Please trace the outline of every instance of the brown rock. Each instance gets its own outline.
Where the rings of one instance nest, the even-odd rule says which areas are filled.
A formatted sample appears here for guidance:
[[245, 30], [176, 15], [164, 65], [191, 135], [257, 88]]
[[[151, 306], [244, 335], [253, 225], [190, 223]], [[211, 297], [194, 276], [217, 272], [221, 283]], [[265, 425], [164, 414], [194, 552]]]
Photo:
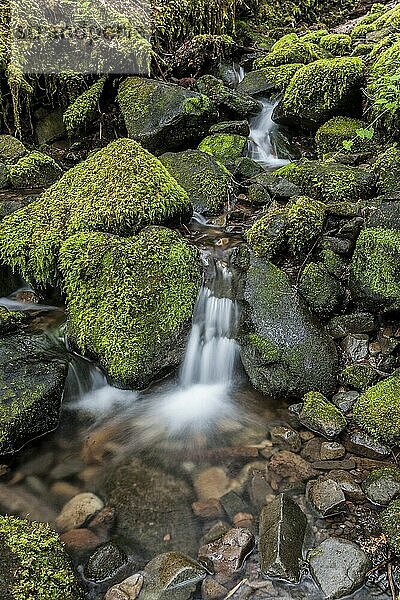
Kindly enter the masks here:
[[255, 540], [254, 535], [247, 529], [238, 528], [230, 530], [221, 538], [211, 543], [201, 547], [199, 551], [199, 559], [209, 561], [212, 563], [215, 573], [228, 577], [233, 576], [235, 572], [239, 570], [248, 554], [253, 550]]
[[245, 513], [241, 512], [236, 514], [233, 518], [233, 522], [235, 526], [235, 527], [244, 528], [251, 528], [253, 524], [254, 518], [250, 513]]
[[288, 479], [294, 482], [297, 481], [307, 480], [317, 475], [317, 472], [313, 468], [311, 464], [298, 455], [288, 451], [282, 451], [277, 453], [272, 457], [268, 466], [268, 471], [283, 478]]
[[211, 498], [218, 499], [230, 490], [230, 481], [225, 472], [225, 470], [220, 467], [211, 467], [202, 471], [201, 471], [194, 481], [194, 486], [199, 500], [204, 501]]
[[313, 468], [320, 470], [328, 470], [326, 471], [335, 470], [353, 470], [357, 467], [354, 461], [345, 459], [347, 460], [336, 460], [338, 461], [333, 460], [317, 461], [312, 464]]
[[219, 600], [225, 598], [228, 593], [228, 589], [215, 580], [213, 577], [207, 576], [203, 581], [201, 589], [202, 593], [202, 597], [207, 600]]
[[331, 441], [326, 441], [321, 444], [320, 456], [322, 461], [329, 460], [333, 460], [340, 459], [344, 457], [346, 453], [346, 451], [343, 445], [337, 442]]
[[193, 502], [192, 507], [193, 513], [198, 517], [205, 519], [217, 519], [224, 516], [224, 511], [219, 500], [214, 498], [209, 499], [204, 501]]
[[80, 493], [66, 503], [57, 519], [57, 526], [62, 531], [66, 531], [80, 527], [91, 517], [97, 512], [102, 509], [104, 505], [101, 499], [91, 493]]
[[92, 518], [88, 524], [88, 528], [94, 532], [98, 537], [105, 541], [109, 537], [109, 533], [113, 526], [115, 521], [115, 509], [112, 507], [106, 506], [101, 510]]
[[311, 462], [316, 461], [321, 459], [320, 451], [321, 453], [322, 440], [318, 437], [314, 437], [307, 441], [304, 445], [300, 453], [302, 457], [306, 460]]
[[109, 589], [104, 598], [104, 600], [136, 600], [139, 595], [143, 585], [143, 575], [139, 574], [134, 574], [120, 583], [116, 585]]
[[75, 553], [81, 553], [87, 551], [91, 551], [95, 549], [102, 541], [91, 531], [85, 528], [79, 529], [74, 529], [61, 534], [60, 539], [65, 545], [68, 551]]

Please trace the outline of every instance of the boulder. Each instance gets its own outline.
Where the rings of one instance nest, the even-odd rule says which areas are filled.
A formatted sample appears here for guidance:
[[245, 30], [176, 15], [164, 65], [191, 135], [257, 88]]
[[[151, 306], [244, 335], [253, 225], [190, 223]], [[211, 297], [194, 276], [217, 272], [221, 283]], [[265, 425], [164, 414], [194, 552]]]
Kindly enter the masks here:
[[216, 134], [212, 134], [203, 139], [199, 145], [199, 150], [212, 156], [227, 168], [233, 170], [237, 161], [244, 155], [248, 140], [247, 138], [241, 135], [226, 133], [220, 133]]
[[278, 397], [297, 397], [308, 391], [317, 390], [326, 393], [333, 390], [336, 384], [337, 355], [335, 346], [321, 326], [313, 320], [312, 316], [302, 303], [286, 275], [269, 261], [252, 257], [244, 288], [244, 298], [245, 304], [240, 338], [242, 362], [254, 386], [267, 395]]
[[39, 152], [33, 151], [20, 158], [16, 163], [8, 166], [8, 176], [11, 187], [16, 188], [47, 188], [56, 182], [62, 176], [63, 172], [57, 163], [49, 156]]
[[18, 139], [13, 136], [9, 135], [0, 135], [0, 163], [8, 164], [12, 164], [16, 162], [21, 158], [28, 153], [28, 151], [24, 144]]
[[130, 389], [144, 388], [152, 381], [180, 364], [184, 351], [187, 331], [201, 282], [201, 271], [197, 250], [177, 232], [162, 227], [148, 227], [134, 238], [122, 238], [101, 233], [76, 234], [68, 239], [61, 248], [60, 263], [68, 305], [67, 333], [70, 343], [83, 354], [97, 359], [111, 381], [117, 386]]
[[219, 111], [233, 117], [246, 118], [253, 114], [257, 113], [260, 109], [261, 105], [258, 101], [247, 95], [235, 91], [224, 85], [222, 81], [210, 75], [205, 75], [197, 80], [197, 87], [200, 92], [208, 97], [213, 104], [218, 107]]
[[316, 392], [308, 392], [304, 397], [304, 402], [299, 417], [300, 422], [306, 427], [318, 433], [328, 439], [333, 439], [339, 435], [345, 428], [347, 424], [346, 418], [340, 410], [333, 404], [326, 399], [323, 394]]
[[341, 513], [346, 511], [345, 495], [339, 483], [327, 477], [322, 477], [316, 480], [308, 482], [307, 486], [306, 495], [307, 499], [319, 515], [325, 518], [334, 515]]
[[371, 387], [358, 398], [353, 409], [353, 417], [357, 424], [369, 434], [375, 438], [389, 444], [394, 444], [400, 440], [400, 405], [399, 401], [400, 391], [400, 377], [395, 375], [384, 380]]
[[161, 163], [133, 140], [118, 139], [71, 169], [57, 182], [27, 206], [7, 217], [0, 224], [0, 259], [22, 275], [26, 280], [44, 285], [58, 281], [58, 252], [63, 241], [75, 233], [85, 231], [101, 231], [118, 235], [132, 235], [148, 224], [171, 223], [190, 218], [192, 209], [187, 193], [176, 182]]
[[311, 573], [324, 594], [326, 600], [335, 600], [349, 595], [358, 589], [363, 585], [365, 577], [371, 565], [369, 558], [360, 548], [357, 544], [343, 539], [335, 538], [328, 538], [314, 550], [309, 553], [309, 562]]
[[0, 338], [0, 453], [4, 454], [14, 452], [27, 442], [54, 429], [58, 423], [63, 391], [68, 369], [67, 359], [54, 353], [55, 348], [49, 339], [43, 335], [31, 335], [18, 333]]
[[38, 600], [81, 600], [83, 596], [78, 586], [68, 557], [56, 533], [46, 523], [32, 522], [9, 516], [0, 516], [0, 536], [1, 540], [0, 559], [0, 597], [5, 600], [12, 600], [18, 598], [34, 598]]
[[164, 472], [160, 469], [146, 465], [137, 458], [129, 462], [116, 467], [115, 471], [105, 478], [104, 491], [109, 499], [108, 503], [116, 509], [117, 521], [116, 533], [125, 541], [128, 548], [134, 551], [139, 547], [144, 558], [150, 558], [161, 552], [172, 551], [184, 551], [192, 555], [196, 554], [198, 547], [198, 528], [190, 506], [194, 499], [191, 490], [186, 482]]
[[205, 95], [190, 91], [177, 85], [160, 81], [134, 76], [126, 79], [120, 86], [118, 92], [118, 102], [124, 118], [129, 137], [139, 142], [150, 151], [160, 153], [164, 151], [179, 149], [186, 144], [201, 139], [206, 133], [213, 120], [214, 113], [213, 104]]
[[327, 317], [338, 311], [342, 304], [345, 296], [345, 290], [343, 286], [337, 278], [329, 273], [322, 263], [309, 262], [304, 269], [300, 277], [299, 292], [307, 302], [311, 310], [320, 317]]
[[342, 153], [345, 151], [344, 142], [351, 143], [351, 152], [356, 153], [363, 153], [374, 152], [375, 148], [375, 140], [370, 140], [357, 136], [357, 131], [368, 127], [367, 123], [358, 119], [354, 119], [340, 116], [332, 118], [321, 126], [318, 130], [316, 136], [316, 143], [318, 155], [321, 158], [330, 153]]
[[166, 153], [161, 156], [160, 160], [181, 187], [186, 190], [193, 205], [195, 211], [208, 214], [216, 214], [222, 209], [230, 197], [231, 185], [231, 175], [224, 165], [211, 155], [207, 153], [196, 150], [188, 150], [178, 153]]
[[263, 507], [260, 516], [259, 543], [260, 563], [262, 574], [272, 577], [278, 577], [293, 583], [299, 582], [300, 576], [300, 564], [307, 522], [306, 516], [294, 500], [285, 494], [281, 494], [271, 502]]

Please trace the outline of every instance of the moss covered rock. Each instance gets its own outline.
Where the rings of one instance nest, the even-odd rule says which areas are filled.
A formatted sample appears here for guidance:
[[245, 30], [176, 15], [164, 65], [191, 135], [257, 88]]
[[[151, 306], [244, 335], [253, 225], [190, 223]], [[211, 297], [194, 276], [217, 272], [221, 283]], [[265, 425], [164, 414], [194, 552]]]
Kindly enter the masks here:
[[167, 153], [161, 156], [160, 160], [174, 178], [187, 192], [195, 210], [202, 213], [215, 214], [222, 208], [229, 198], [231, 185], [231, 174], [224, 166], [210, 154], [195, 150], [188, 150], [178, 153]]
[[380, 515], [380, 523], [382, 530], [386, 537], [389, 545], [393, 551], [398, 556], [400, 556], [400, 500], [394, 500]]
[[59, 248], [64, 240], [78, 231], [101, 231], [122, 235], [131, 235], [147, 225], [176, 221], [191, 216], [192, 209], [187, 193], [177, 183], [162, 164], [133, 140], [121, 139], [110, 144], [70, 170], [55, 184], [41, 195], [37, 200], [6, 218], [0, 223], [0, 259], [22, 274], [26, 280], [46, 285], [56, 280], [58, 274], [57, 265]]
[[370, 388], [359, 397], [354, 406], [353, 411], [353, 417], [357, 424], [373, 437], [386, 443], [395, 444], [400, 440], [400, 377], [393, 376], [378, 383]]
[[37, 151], [33, 151], [19, 159], [16, 163], [9, 166], [8, 171], [9, 180], [12, 187], [17, 188], [45, 188], [50, 186], [58, 180], [62, 175], [62, 170], [52, 158]]
[[[25, 443], [43, 434], [52, 430], [57, 426], [63, 390], [68, 368], [67, 362], [63, 357], [58, 358], [54, 356], [54, 348], [45, 336], [21, 334], [16, 334], [0, 338], [0, 453], [3, 454], [16, 451]], [[22, 322], [17, 316], [12, 323], [17, 326]], [[3, 323], [11, 324], [11, 317]]]
[[26, 154], [28, 153], [28, 151], [23, 143], [18, 139], [10, 135], [0, 135], [0, 162], [6, 164], [12, 164], [16, 162]]
[[94, 119], [99, 106], [99, 102], [103, 92], [106, 81], [106, 77], [104, 76], [99, 79], [76, 99], [65, 111], [63, 116], [63, 120], [67, 132], [69, 136], [79, 133], [85, 127]]
[[380, 228], [367, 228], [362, 231], [357, 241], [355, 252], [352, 259], [351, 286], [353, 296], [360, 302], [373, 308], [381, 308], [400, 307], [400, 231]]
[[344, 368], [340, 376], [340, 382], [345, 385], [358, 390], [365, 390], [376, 382], [378, 378], [378, 375], [375, 369], [368, 363], [356, 363], [348, 365]]
[[346, 418], [340, 410], [333, 404], [329, 402], [323, 394], [316, 392], [305, 393], [303, 406], [299, 416], [301, 423], [310, 429], [320, 434], [329, 439], [333, 439], [339, 435], [345, 428], [347, 424]]
[[358, 153], [372, 152], [376, 149], [376, 144], [375, 140], [369, 140], [357, 136], [357, 131], [367, 127], [367, 123], [361, 120], [338, 116], [331, 119], [319, 128], [316, 135], [316, 142], [318, 155], [322, 158], [325, 155], [332, 152], [339, 152], [343, 153], [345, 149], [342, 142], [352, 141], [351, 152]]
[[301, 294], [305, 299], [313, 312], [320, 316], [325, 317], [329, 316], [338, 311], [344, 299], [345, 291], [339, 280], [328, 272], [322, 263], [316, 263], [310, 262], [305, 268], [300, 279], [299, 290]]
[[302, 160], [302, 161], [291, 163], [279, 169], [275, 172], [275, 176], [284, 177], [298, 186], [304, 194], [326, 203], [336, 203], [344, 201], [348, 202], [355, 201], [361, 198], [368, 198], [372, 196], [374, 191], [374, 178], [372, 173], [368, 169], [352, 167], [337, 163]]
[[214, 106], [218, 108], [220, 112], [227, 113], [233, 117], [246, 118], [255, 113], [260, 109], [260, 105], [258, 101], [246, 94], [242, 88], [238, 88], [238, 92], [226, 86], [223, 81], [211, 75], [205, 75], [197, 80], [197, 88], [201, 94], [205, 95]]
[[189, 322], [200, 285], [201, 273], [197, 251], [177, 233], [165, 228], [151, 227], [143, 230], [136, 238], [122, 238], [101, 233], [81, 233], [71, 237], [63, 244], [60, 254], [61, 271], [65, 282], [68, 312], [68, 335], [71, 342], [82, 354], [96, 358], [113, 383], [121, 387], [142, 388], [157, 376], [179, 364], [182, 356], [182, 345], [186, 326]]
[[373, 170], [376, 178], [376, 187], [379, 194], [385, 195], [400, 194], [400, 184], [398, 175], [400, 168], [400, 152], [397, 146], [393, 145], [380, 154], [373, 166]]
[[160, 153], [164, 151], [180, 149], [184, 144], [201, 139], [207, 131], [212, 121], [213, 106], [210, 100], [204, 95], [187, 90], [177, 85], [134, 76], [127, 79], [120, 85], [118, 92], [118, 102], [124, 118], [129, 137], [139, 142], [149, 150]]
[[275, 110], [274, 119], [283, 124], [298, 125], [313, 129], [331, 117], [343, 113], [354, 112], [361, 104], [360, 88], [363, 75], [363, 64], [361, 59], [357, 57], [343, 57], [345, 58], [323, 59], [304, 66], [295, 73], [286, 91], [282, 101]]
[[338, 57], [347, 55], [351, 53], [352, 45], [352, 39], [349, 35], [345, 34], [336, 34], [328, 34], [320, 37], [319, 42], [320, 46], [330, 54]]
[[241, 332], [241, 353], [242, 361], [253, 385], [267, 395], [278, 397], [296, 397], [312, 390], [318, 390], [324, 393], [332, 391], [336, 383], [337, 354], [335, 346], [322, 327], [316, 324], [310, 313], [304, 306], [284, 273], [270, 262], [264, 259], [252, 257], [246, 280], [244, 292], [245, 307]]
[[0, 595], [3, 600], [78, 600], [83, 597], [76, 582], [69, 559], [59, 539], [58, 534], [45, 523], [33, 522], [9, 516], [0, 516], [0, 537], [1, 541], [0, 560]]
[[287, 241], [286, 231], [288, 225], [287, 212], [285, 208], [274, 205], [268, 210], [266, 215], [257, 220], [245, 233], [244, 238], [257, 256], [265, 257], [270, 259], [280, 254], [285, 246]]
[[262, 70], [256, 72], [262, 73], [263, 77], [268, 84], [269, 89], [280, 91], [284, 91], [289, 85], [292, 79], [295, 74], [303, 65], [300, 63], [292, 63], [284, 65], [263, 67]]
[[287, 232], [288, 236], [289, 247], [294, 255], [299, 255], [311, 249], [317, 238], [322, 232], [325, 219], [326, 207], [323, 203], [306, 196], [301, 196], [291, 200], [288, 205], [287, 211], [288, 223], [288, 228]]
[[321, 48], [313, 42], [303, 38], [298, 38], [296, 34], [287, 34], [277, 41], [272, 47], [270, 52], [265, 56], [256, 60], [254, 65], [256, 69], [263, 69], [267, 67], [275, 67], [292, 63], [297, 63], [306, 64], [311, 63], [316, 60], [324, 58], [325, 54]]
[[9, 310], [4, 307], [0, 307], [0, 335], [8, 334], [15, 331], [19, 329], [29, 321], [29, 317], [26, 313], [19, 311], [15, 311]]
[[247, 143], [247, 138], [243, 136], [232, 134], [221, 133], [208, 136], [199, 144], [199, 150], [212, 156], [226, 167], [229, 169], [233, 169], [238, 159], [243, 156]]
[[[400, 67], [400, 40], [397, 39], [397, 43], [392, 44], [389, 39], [389, 47], [378, 55], [375, 61], [370, 68], [368, 74], [368, 83], [366, 92], [370, 103], [371, 108], [372, 118], [376, 118], [381, 126], [392, 136], [398, 134], [400, 126], [400, 109], [398, 103], [398, 96], [399, 92], [397, 78]], [[400, 25], [400, 9], [398, 12], [398, 21]], [[388, 107], [390, 102], [392, 102], [392, 106]], [[382, 102], [385, 102], [382, 108]]]

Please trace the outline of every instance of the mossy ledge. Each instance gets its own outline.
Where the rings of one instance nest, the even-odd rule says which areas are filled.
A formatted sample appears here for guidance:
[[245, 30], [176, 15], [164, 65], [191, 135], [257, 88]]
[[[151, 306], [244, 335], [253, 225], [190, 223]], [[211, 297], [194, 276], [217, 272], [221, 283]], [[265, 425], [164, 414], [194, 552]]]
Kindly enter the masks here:
[[120, 139], [110, 144], [70, 170], [35, 201], [4, 219], [0, 225], [0, 260], [22, 275], [27, 281], [44, 285], [59, 283], [57, 263], [59, 249], [64, 240], [78, 232], [100, 231], [125, 236], [134, 234], [146, 225], [167, 223], [191, 217], [192, 208], [187, 194], [158, 160], [133, 140]]
[[124, 388], [143, 388], [168, 368], [179, 364], [181, 357], [179, 353], [179, 338], [191, 317], [201, 281], [201, 271], [197, 250], [176, 232], [162, 227], [148, 227], [134, 238], [123, 238], [102, 233], [80, 233], [71, 237], [63, 244], [60, 254], [60, 262], [67, 297], [68, 319], [68, 335], [71, 342], [82, 354], [97, 359], [114, 384]]

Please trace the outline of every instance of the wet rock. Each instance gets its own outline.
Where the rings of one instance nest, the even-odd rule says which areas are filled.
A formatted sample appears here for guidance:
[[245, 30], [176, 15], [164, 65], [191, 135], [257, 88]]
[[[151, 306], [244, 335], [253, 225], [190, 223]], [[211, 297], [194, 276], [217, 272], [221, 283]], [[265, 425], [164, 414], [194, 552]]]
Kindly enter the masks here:
[[101, 539], [105, 541], [108, 538], [110, 530], [111, 530], [115, 522], [115, 508], [107, 506], [100, 510], [88, 523], [88, 528], [92, 531]]
[[120, 86], [118, 92], [118, 100], [125, 122], [129, 136], [139, 142], [146, 148], [154, 152], [178, 149], [185, 143], [194, 142], [206, 134], [214, 116], [214, 109], [209, 99], [203, 95], [187, 90], [180, 86], [155, 80], [138, 77], [129, 77]]
[[237, 513], [248, 513], [250, 510], [248, 505], [235, 491], [231, 491], [226, 494], [220, 498], [221, 505], [223, 506], [225, 512], [232, 521]]
[[213, 577], [208, 576], [203, 581], [201, 589], [202, 593], [202, 597], [207, 600], [221, 600], [226, 597], [228, 593], [228, 589], [215, 580]]
[[237, 89], [238, 92], [252, 96], [252, 95], [265, 94], [265, 92], [271, 91], [274, 89], [274, 85], [270, 79], [264, 71], [260, 70], [251, 71], [246, 74], [242, 81], [238, 84]]
[[314, 508], [323, 518], [344, 512], [346, 509], [345, 496], [343, 491], [339, 484], [333, 480], [328, 478], [321, 478], [314, 481], [308, 482], [306, 493], [307, 500], [311, 503]]
[[352, 470], [356, 468], [356, 464], [354, 460], [346, 459], [344, 460], [323, 460], [312, 463], [313, 468], [320, 470], [333, 470], [337, 469], [348, 470]]
[[400, 468], [390, 466], [374, 470], [370, 473], [363, 483], [362, 488], [369, 500], [374, 504], [383, 506], [387, 506], [391, 501], [400, 496]]
[[230, 490], [230, 481], [225, 472], [225, 470], [220, 467], [211, 467], [202, 471], [201, 471], [194, 481], [194, 486], [199, 500], [207, 500], [211, 498], [218, 499]]
[[220, 520], [213, 524], [204, 534], [201, 539], [201, 545], [206, 545], [222, 537], [230, 530], [230, 525], [225, 521]]
[[200, 92], [208, 97], [214, 105], [226, 110], [230, 113], [239, 118], [245, 118], [261, 109], [261, 104], [250, 96], [235, 91], [225, 86], [222, 81], [210, 75], [201, 76], [197, 81], [197, 87]]
[[318, 437], [314, 437], [307, 441], [304, 445], [301, 451], [301, 455], [306, 461], [311, 462], [315, 462], [321, 460], [321, 453], [322, 439]]
[[327, 600], [332, 600], [344, 597], [352, 593], [363, 585], [366, 574], [370, 567], [370, 561], [366, 554], [354, 543], [346, 540], [333, 538], [328, 538], [314, 550], [309, 554], [309, 561], [311, 573], [324, 594]]
[[303, 407], [299, 416], [299, 420], [303, 425], [316, 432], [328, 439], [332, 439], [338, 436], [345, 428], [347, 424], [346, 419], [339, 409], [327, 400], [321, 393], [315, 392], [305, 394]]
[[218, 123], [214, 125], [210, 128], [210, 134], [226, 133], [231, 134], [239, 135], [247, 137], [250, 133], [250, 129], [249, 124], [247, 120], [243, 120], [239, 121], [226, 121]]
[[335, 388], [337, 359], [336, 349], [332, 341], [321, 327], [315, 323], [307, 309], [301, 303], [287, 276], [269, 261], [252, 257], [247, 276], [244, 292], [246, 306], [244, 323], [241, 332], [241, 353], [242, 361], [253, 385], [267, 395], [278, 397], [296, 397], [310, 390], [317, 389], [327, 392]]
[[320, 456], [323, 461], [327, 460], [329, 461], [342, 458], [347, 453], [343, 445], [336, 442], [322, 442], [321, 447]]
[[68, 368], [68, 364], [66, 358], [57, 355], [55, 347], [46, 335], [17, 334], [0, 338], [0, 404], [2, 416], [0, 426], [0, 454], [15, 452], [25, 443], [54, 429], [58, 423], [62, 395]]
[[86, 578], [93, 581], [103, 581], [110, 578], [118, 572], [127, 562], [127, 555], [113, 542], [108, 542], [97, 549], [90, 557], [85, 567], [84, 572]]
[[87, 492], [79, 494], [67, 502], [64, 506], [57, 520], [57, 524], [60, 530], [65, 531], [77, 528], [83, 525], [87, 520], [104, 507], [103, 501], [94, 494]]
[[104, 600], [136, 600], [140, 594], [143, 584], [143, 575], [139, 574], [134, 574], [118, 584], [109, 589], [104, 598]]
[[342, 440], [347, 450], [357, 455], [372, 459], [383, 459], [387, 457], [391, 454], [391, 448], [379, 442], [361, 430], [356, 429], [349, 432], [346, 432]]
[[240, 512], [236, 514], [235, 514], [232, 520], [235, 527], [240, 528], [244, 528], [251, 529], [253, 524], [254, 519], [253, 515], [249, 513]]
[[271, 430], [271, 439], [273, 443], [280, 444], [294, 452], [299, 452], [301, 448], [301, 439], [299, 433], [291, 428], [283, 426], [275, 427]]
[[192, 504], [192, 509], [195, 516], [205, 519], [216, 519], [224, 516], [224, 511], [221, 504], [219, 500], [214, 498], [209, 499], [204, 501], [199, 501]]
[[318, 473], [313, 468], [311, 464], [298, 455], [288, 451], [281, 451], [273, 455], [268, 466], [268, 471], [283, 478], [288, 478], [293, 481], [306, 480], [316, 476]]
[[150, 558], [161, 551], [170, 549], [174, 550], [183, 549], [189, 553], [194, 554], [197, 550], [198, 528], [191, 509], [194, 498], [191, 490], [186, 482], [166, 473], [160, 469], [147, 466], [138, 459], [134, 459], [128, 463], [120, 465], [107, 478], [105, 485], [105, 491], [109, 499], [108, 504], [116, 509], [117, 521], [116, 533], [124, 539], [128, 548], [134, 549], [139, 545], [144, 556]]
[[85, 528], [75, 529], [63, 533], [60, 537], [68, 552], [73, 558], [78, 559], [91, 553], [96, 547], [100, 545], [102, 541], [91, 531]]
[[341, 470], [333, 470], [328, 473], [328, 478], [336, 482], [340, 486], [344, 493], [346, 498], [347, 499], [358, 502], [364, 500], [365, 496], [360, 485], [356, 482], [353, 476], [349, 473], [345, 471]]
[[300, 561], [302, 557], [302, 550], [307, 523], [307, 519], [297, 503], [285, 494], [281, 494], [262, 509], [260, 517], [259, 545], [261, 570], [264, 575], [282, 578], [291, 582], [298, 582], [300, 578]]
[[346, 414], [351, 411], [354, 404], [358, 398], [360, 394], [354, 390], [339, 392], [332, 397], [332, 402], [342, 413]]
[[230, 530], [222, 537], [211, 543], [201, 547], [198, 554], [199, 560], [209, 561], [212, 565], [215, 572], [229, 578], [240, 569], [245, 559], [253, 549], [255, 540], [253, 535], [250, 530], [241, 528], [236, 528]]
[[206, 570], [200, 564], [188, 557], [182, 554], [173, 552], [169, 552], [158, 556], [146, 565], [144, 573], [144, 583], [140, 596], [140, 600], [188, 600], [191, 596], [197, 585], [206, 575]]
[[62, 176], [63, 172], [59, 165], [49, 156], [40, 152], [34, 151], [18, 160], [17, 164], [8, 166], [8, 175], [11, 186], [16, 189], [25, 188], [47, 188], [58, 180]]
[[349, 358], [353, 362], [361, 361], [368, 357], [369, 343], [369, 336], [362, 334], [354, 334], [346, 336], [343, 342], [343, 348]]
[[267, 480], [265, 469], [262, 471], [255, 471], [250, 474], [247, 486], [248, 493], [252, 504], [257, 508], [260, 509], [266, 502], [267, 497], [273, 493], [273, 491], [270, 485]]
[[331, 335], [335, 338], [340, 338], [350, 334], [361, 334], [373, 332], [376, 326], [375, 317], [372, 313], [366, 312], [358, 312], [349, 314], [337, 316], [331, 319], [328, 324], [328, 329]]

